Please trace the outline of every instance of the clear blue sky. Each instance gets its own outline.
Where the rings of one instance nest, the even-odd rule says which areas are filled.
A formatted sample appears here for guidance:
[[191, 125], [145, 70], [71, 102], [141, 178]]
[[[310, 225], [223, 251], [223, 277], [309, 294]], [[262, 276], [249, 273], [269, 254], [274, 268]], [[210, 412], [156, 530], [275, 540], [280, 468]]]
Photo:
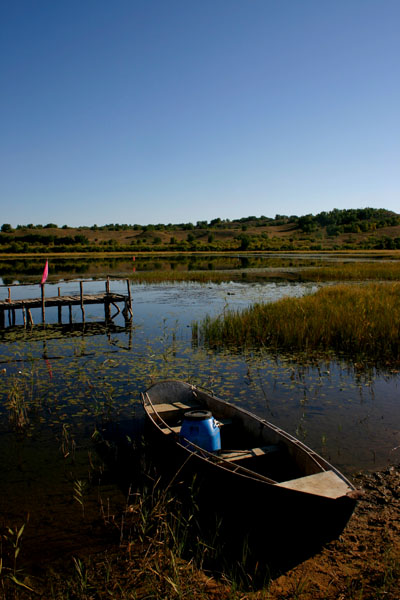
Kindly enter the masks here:
[[172, 223], [260, 215], [316, 213], [334, 208], [383, 207], [400, 213], [400, 0], [1, 0], [0, 5], [0, 224], [50, 223], [77, 225], [116, 223]]

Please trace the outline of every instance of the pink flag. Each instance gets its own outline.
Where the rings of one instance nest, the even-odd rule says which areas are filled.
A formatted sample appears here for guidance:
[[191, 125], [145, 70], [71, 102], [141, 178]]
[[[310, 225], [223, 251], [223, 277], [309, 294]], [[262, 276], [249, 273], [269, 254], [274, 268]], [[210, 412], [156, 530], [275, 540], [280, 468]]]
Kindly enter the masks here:
[[46, 262], [42, 277], [41, 284], [44, 284], [46, 282], [48, 275], [48, 260], [46, 260]]

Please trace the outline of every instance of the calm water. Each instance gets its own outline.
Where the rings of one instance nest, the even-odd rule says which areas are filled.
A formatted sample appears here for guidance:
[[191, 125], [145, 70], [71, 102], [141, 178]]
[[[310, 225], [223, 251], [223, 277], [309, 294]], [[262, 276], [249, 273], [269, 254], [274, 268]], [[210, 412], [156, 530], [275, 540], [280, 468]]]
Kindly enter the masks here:
[[[69, 258], [61, 258], [53, 257], [50, 261], [50, 280], [69, 279], [76, 277], [85, 278], [103, 278], [109, 275], [116, 277], [123, 277], [132, 275], [133, 267], [137, 274], [159, 270], [173, 272], [208, 271], [230, 271], [234, 272], [262, 270], [272, 272], [292, 272], [305, 267], [316, 267], [325, 265], [330, 263], [343, 264], [351, 262], [377, 262], [390, 261], [392, 257], [369, 253], [364, 256], [360, 253], [356, 255], [347, 254], [289, 253], [291, 254], [262, 252], [255, 255], [237, 252], [231, 253], [203, 255], [195, 254], [167, 254], [147, 256], [136, 256], [133, 263], [132, 256], [93, 258], [80, 256]], [[4, 284], [39, 282], [43, 271], [44, 262], [43, 258], [0, 259], [0, 275]]]
[[[102, 307], [86, 306], [86, 324], [82, 327], [80, 307], [73, 309], [74, 329], [52, 325], [57, 321], [57, 309], [46, 309], [47, 327], [36, 326], [33, 333], [23, 329], [21, 316], [17, 314], [17, 328], [3, 330], [0, 340], [0, 452], [2, 467], [0, 486], [0, 527], [27, 522], [26, 547], [39, 545], [44, 558], [68, 551], [73, 553], [90, 542], [92, 550], [105, 542], [96, 538], [93, 523], [126, 501], [115, 472], [96, 450], [96, 438], [112, 426], [130, 445], [140, 435], [141, 411], [138, 395], [152, 380], [169, 377], [181, 378], [213, 390], [217, 395], [248, 408], [298, 437], [349, 475], [360, 469], [373, 470], [398, 461], [400, 457], [399, 373], [360, 372], [346, 362], [322, 361], [315, 365], [289, 356], [272, 356], [258, 351], [242, 353], [214, 352], [192, 344], [190, 324], [208, 314], [221, 314], [227, 307], [241, 308], [255, 301], [271, 301], [284, 296], [298, 296], [316, 290], [315, 284], [207, 284], [132, 285], [134, 319], [127, 325], [120, 314], [108, 330], [102, 323], [104, 316]], [[79, 293], [79, 280], [64, 281], [46, 284], [46, 296], [56, 295], [59, 286], [62, 293]], [[39, 296], [39, 285], [26, 285], [12, 291], [12, 298]], [[83, 283], [86, 291], [104, 291], [104, 281], [95, 280]], [[111, 291], [126, 293], [126, 281], [112, 280]], [[128, 479], [136, 477], [133, 465], [124, 465]], [[40, 310], [32, 311], [35, 324], [41, 322]], [[7, 287], [0, 287], [1, 299], [8, 296]], [[65, 311], [62, 318], [66, 324], [69, 318]]]

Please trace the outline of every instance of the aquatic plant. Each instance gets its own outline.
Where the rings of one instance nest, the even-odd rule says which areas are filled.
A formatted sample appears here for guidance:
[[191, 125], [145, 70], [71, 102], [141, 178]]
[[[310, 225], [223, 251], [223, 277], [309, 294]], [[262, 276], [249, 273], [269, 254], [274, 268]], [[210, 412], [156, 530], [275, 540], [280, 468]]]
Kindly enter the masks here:
[[86, 488], [86, 484], [84, 481], [80, 480], [76, 480], [74, 481], [73, 490], [73, 497], [75, 501], [79, 504], [80, 504], [82, 511], [82, 515], [84, 518], [85, 514], [85, 509], [84, 496]]
[[8, 554], [7, 558], [9, 559], [10, 567], [3, 560], [3, 544], [0, 545], [1, 550], [0, 559], [0, 582], [3, 590], [7, 587], [6, 582], [9, 581], [20, 588], [33, 592], [35, 591], [22, 580], [23, 577], [21, 569], [17, 569], [17, 563], [21, 548], [22, 536], [25, 529], [26, 523], [29, 519], [29, 514], [27, 520], [20, 527], [16, 526], [7, 526], [6, 531], [0, 538], [0, 541], [4, 541], [7, 546]]
[[25, 394], [25, 381], [16, 376], [12, 379], [8, 395], [7, 404], [9, 412], [9, 420], [11, 425], [18, 431], [23, 431], [27, 428], [29, 424], [28, 403]]
[[244, 310], [228, 310], [222, 315], [216, 318], [207, 317], [200, 323], [195, 323], [192, 328], [193, 336], [197, 335], [209, 345], [238, 347], [257, 346], [306, 351], [331, 350], [341, 353], [345, 352], [353, 356], [365, 356], [380, 364], [400, 361], [400, 284], [380, 284], [376, 283], [359, 286], [340, 285], [322, 288], [315, 293], [299, 298], [285, 298], [271, 304], [256, 304]]

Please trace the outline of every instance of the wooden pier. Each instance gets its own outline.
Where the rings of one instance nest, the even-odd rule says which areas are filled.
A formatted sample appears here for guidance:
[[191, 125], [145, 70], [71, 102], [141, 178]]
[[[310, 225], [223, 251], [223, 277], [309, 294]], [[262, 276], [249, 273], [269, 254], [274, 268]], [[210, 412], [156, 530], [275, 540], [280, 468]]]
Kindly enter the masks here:
[[[11, 296], [11, 287], [8, 288], [8, 297], [4, 300], [0, 300], [0, 328], [6, 327], [6, 313], [8, 313], [8, 322], [9, 326], [14, 326], [16, 322], [16, 310], [22, 310], [24, 326], [31, 326], [34, 324], [31, 312], [31, 308], [41, 308], [41, 321], [44, 325], [46, 321], [46, 316], [45, 312], [47, 307], [58, 307], [58, 323], [62, 324], [62, 307], [68, 307], [69, 311], [69, 323], [72, 324], [72, 306], [80, 306], [82, 315], [82, 322], [85, 322], [85, 306], [93, 304], [103, 304], [106, 323], [114, 318], [122, 311], [118, 305], [123, 302], [124, 306], [122, 312], [126, 321], [132, 319], [132, 300], [129, 280], [126, 280], [127, 284], [127, 295], [114, 293], [110, 291], [110, 280], [108, 278], [105, 284], [105, 293], [85, 294], [83, 290], [83, 282], [80, 282], [80, 295], [61, 295], [61, 287], [58, 288], [58, 296], [45, 298], [45, 284], [41, 284], [41, 297], [29, 299], [23, 299], [13, 300]], [[111, 306], [114, 306], [117, 312], [111, 316]]]

